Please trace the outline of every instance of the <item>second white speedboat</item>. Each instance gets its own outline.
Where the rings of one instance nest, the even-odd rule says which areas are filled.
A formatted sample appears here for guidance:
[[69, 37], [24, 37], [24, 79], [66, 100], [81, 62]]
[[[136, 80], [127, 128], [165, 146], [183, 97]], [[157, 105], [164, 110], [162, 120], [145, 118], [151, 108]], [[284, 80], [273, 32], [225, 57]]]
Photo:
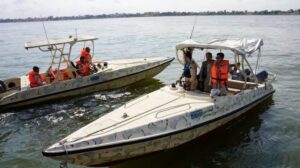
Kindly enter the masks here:
[[[218, 96], [212, 97], [207, 93], [196, 91], [188, 91], [178, 85], [166, 86], [149, 94], [140, 97], [127, 103], [75, 132], [51, 146], [43, 151], [44, 156], [45, 156], [75, 164], [88, 166], [105, 165], [131, 158], [175, 147], [190, 141], [214, 130], [239, 117], [260, 103], [272, 96], [275, 91], [272, 85], [275, 75], [270, 75], [264, 79], [258, 79], [257, 74], [253, 72], [251, 68], [253, 82], [234, 80], [228, 80], [228, 92], [227, 96]], [[190, 40], [185, 41], [177, 45], [177, 51], [181, 51], [186, 48], [195, 49], [224, 50], [228, 50], [234, 53], [235, 60], [241, 60], [243, 65], [247, 62], [246, 55], [261, 49], [259, 48], [263, 45], [262, 40], [251, 39], [215, 40], [212, 42], [203, 44]], [[244, 71], [244, 65], [241, 70]]]
[[94, 52], [94, 41], [98, 39], [93, 36], [86, 35], [82, 36], [71, 36], [67, 38], [52, 39], [41, 41], [28, 42], [24, 44], [26, 49], [37, 48], [44, 52], [49, 52], [52, 58], [50, 64], [50, 66], [46, 72], [41, 74], [46, 84], [38, 87], [30, 87], [30, 84], [28, 75], [8, 79], [1, 81], [0, 79], [0, 113], [5, 110], [15, 108], [27, 106], [51, 100], [90, 93], [98, 91], [109, 90], [124, 87], [139, 81], [152, 78], [163, 70], [172, 62], [174, 58], [146, 58], [124, 59], [101, 61], [93, 60], [93, 73], [86, 76], [81, 76], [77, 73], [77, 69], [73, 62], [76, 58], [76, 57], [72, 59], [71, 52], [76, 43], [81, 43], [85, 45], [90, 41]]

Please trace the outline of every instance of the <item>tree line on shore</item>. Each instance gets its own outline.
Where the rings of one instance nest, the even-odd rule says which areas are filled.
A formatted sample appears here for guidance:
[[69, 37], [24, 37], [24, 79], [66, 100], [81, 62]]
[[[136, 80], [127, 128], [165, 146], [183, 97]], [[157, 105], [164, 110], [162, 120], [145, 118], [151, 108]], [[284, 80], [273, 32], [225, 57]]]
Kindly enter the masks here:
[[116, 18], [138, 17], [147, 17], [168, 16], [195, 16], [200, 15], [198, 16], [217, 15], [300, 15], [300, 9], [294, 10], [295, 9], [291, 9], [287, 11], [275, 10], [251, 11], [229, 11], [225, 10], [221, 11], [217, 11], [195, 12], [155, 12], [133, 13], [116, 13], [112, 14], [90, 15], [68, 16], [57, 16], [39, 17], [17, 18], [13, 19], [9, 18], [4, 19], [0, 19], [0, 23], [17, 22], [28, 22], [45, 21], [49, 21], [70, 20], [91, 19]]

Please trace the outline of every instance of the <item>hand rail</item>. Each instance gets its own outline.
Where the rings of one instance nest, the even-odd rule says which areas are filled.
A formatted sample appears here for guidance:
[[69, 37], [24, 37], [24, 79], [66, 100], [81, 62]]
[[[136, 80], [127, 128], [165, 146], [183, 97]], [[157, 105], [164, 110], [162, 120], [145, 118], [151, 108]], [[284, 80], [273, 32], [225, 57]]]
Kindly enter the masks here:
[[[118, 123], [113, 124], [104, 128], [93, 132], [86, 135], [82, 137], [75, 138], [68, 140], [70, 139], [66, 139], [67, 144], [68, 143], [72, 142], [85, 138], [94, 134], [95, 135], [99, 135], [105, 133], [106, 133], [123, 125], [130, 121], [135, 120], [144, 116], [151, 114], [153, 110], [154, 110], [160, 107], [161, 106], [157, 106], [155, 107], [145, 111], [144, 113], [141, 113], [131, 117], [129, 117], [123, 121], [122, 121]], [[182, 97], [180, 96], [167, 102], [162, 104], [163, 105], [165, 105], [174, 101], [175, 101]], [[139, 98], [141, 97], [139, 97], [133, 100], [133, 101]], [[114, 127], [115, 126], [117, 127]], [[99, 133], [100, 132], [102, 133]]]
[[183, 107], [187, 105], [189, 106], [188, 109], [191, 109], [191, 103], [184, 103], [186, 104], [182, 104], [169, 107], [159, 110], [156, 112], [155, 118], [158, 118], [158, 114], [162, 112], [163, 112], [173, 109], [180, 107]]

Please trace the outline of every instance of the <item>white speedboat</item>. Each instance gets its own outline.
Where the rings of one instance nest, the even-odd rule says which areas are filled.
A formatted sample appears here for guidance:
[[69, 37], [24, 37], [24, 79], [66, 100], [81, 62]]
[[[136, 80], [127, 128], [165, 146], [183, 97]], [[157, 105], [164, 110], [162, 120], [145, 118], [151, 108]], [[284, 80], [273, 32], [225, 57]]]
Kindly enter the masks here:
[[29, 42], [25, 43], [25, 49], [38, 48], [42, 51], [46, 52], [50, 52], [52, 57], [49, 69], [44, 73], [41, 74], [45, 80], [46, 84], [39, 87], [30, 88], [28, 75], [23, 76], [0, 81], [0, 110], [26, 106], [50, 100], [89, 93], [97, 91], [108, 90], [114, 89], [126, 86], [142, 80], [151, 78], [159, 73], [171, 63], [174, 58], [152, 58], [130, 59], [126, 59], [106, 61], [93, 60], [93, 74], [86, 76], [81, 76], [77, 74], [76, 67], [73, 62], [77, 57], [71, 60], [71, 52], [74, 45], [80, 42], [85, 44], [90, 42], [94, 50], [94, 41], [98, 38], [91, 36], [70, 36], [69, 38], [55, 39], [50, 39], [45, 41]]
[[244, 114], [250, 109], [272, 96], [275, 91], [272, 85], [275, 75], [269, 75], [268, 78], [261, 79], [252, 69], [247, 60], [246, 56], [253, 53], [258, 50], [258, 57], [260, 57], [260, 49], [264, 42], [259, 39], [249, 39], [215, 40], [209, 43], [199, 43], [190, 39], [179, 44], [176, 47], [178, 53], [185, 48], [215, 50], [219, 51], [227, 50], [233, 52], [235, 63], [239, 60], [242, 64], [241, 71], [244, 71], [245, 64], [249, 65], [250, 71], [257, 75], [252, 75], [250, 82], [237, 80], [228, 80], [228, 94], [225, 96], [218, 96], [212, 97], [207, 93], [196, 91], [188, 91], [178, 85], [166, 86], [149, 94], [140, 97], [127, 103], [75, 132], [44, 150], [42, 155], [58, 160], [65, 161], [69, 163], [88, 166], [103, 165], [107, 165], [127, 159], [175, 147], [195, 139], [224, 125]]

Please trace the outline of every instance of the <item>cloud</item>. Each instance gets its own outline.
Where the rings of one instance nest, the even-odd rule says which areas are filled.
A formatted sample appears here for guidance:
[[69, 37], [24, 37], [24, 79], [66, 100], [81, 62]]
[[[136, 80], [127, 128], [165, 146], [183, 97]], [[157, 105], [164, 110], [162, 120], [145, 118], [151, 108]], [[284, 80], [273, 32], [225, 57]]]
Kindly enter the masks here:
[[0, 3], [1, 8], [0, 13], [0, 18], [8, 18], [6, 17], [15, 18], [33, 17], [46, 16], [62, 16], [79, 15], [94, 14], [123, 13], [131, 13], [153, 11], [201, 11], [232, 10], [262, 10], [266, 9], [270, 10], [275, 9], [286, 10], [297, 7], [300, 7], [300, 0], [225, 0], [154, 0], [50, 0], [1, 0]]

